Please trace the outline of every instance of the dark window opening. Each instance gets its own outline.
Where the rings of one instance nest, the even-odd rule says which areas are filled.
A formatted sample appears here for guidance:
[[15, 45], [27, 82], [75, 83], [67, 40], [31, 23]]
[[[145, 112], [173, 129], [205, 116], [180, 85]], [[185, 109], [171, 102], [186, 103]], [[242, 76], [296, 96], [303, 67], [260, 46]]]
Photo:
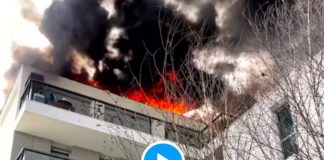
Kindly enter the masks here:
[[277, 111], [278, 123], [278, 125], [280, 133], [281, 144], [284, 157], [286, 159], [291, 156], [297, 153], [297, 147], [298, 149], [296, 138], [295, 130], [294, 126], [295, 127], [291, 113], [289, 104], [285, 104], [284, 106]]

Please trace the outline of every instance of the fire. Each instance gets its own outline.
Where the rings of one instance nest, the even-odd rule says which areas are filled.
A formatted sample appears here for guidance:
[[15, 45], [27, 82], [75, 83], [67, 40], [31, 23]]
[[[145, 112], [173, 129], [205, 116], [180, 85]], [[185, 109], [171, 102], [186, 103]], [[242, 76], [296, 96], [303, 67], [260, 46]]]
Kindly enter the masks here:
[[[138, 102], [157, 108], [161, 109], [178, 114], [183, 114], [190, 110], [190, 109], [195, 108], [198, 106], [196, 103], [188, 103], [185, 98], [179, 98], [167, 93], [165, 86], [165, 79], [167, 79], [174, 85], [180, 85], [176, 73], [173, 71], [168, 71], [165, 76], [160, 78], [150, 89], [144, 89], [139, 87], [130, 91], [123, 96]], [[89, 74], [85, 68], [81, 68], [80, 72], [74, 72], [73, 79], [81, 83], [95, 87], [104, 90], [111, 90], [104, 85], [103, 85], [98, 81], [92, 78], [94, 77], [89, 77]]]
[[[190, 104], [187, 102], [182, 98], [177, 98], [171, 94], [170, 95], [166, 95], [165, 82], [165, 80], [162, 76], [159, 81], [150, 89], [148, 90], [144, 90], [141, 88], [136, 89], [127, 94], [127, 97], [133, 100], [161, 109], [172, 112], [178, 114], [183, 114], [188, 111], [188, 109], [196, 105], [194, 104]], [[168, 71], [165, 77], [170, 80], [170, 82], [174, 84], [174, 85], [178, 85], [178, 79], [176, 73], [173, 71]]]
[[168, 98], [155, 96], [151, 94], [151, 91], [146, 92], [140, 89], [136, 90], [135, 90], [128, 94], [127, 97], [131, 99], [148, 105], [151, 106], [168, 111], [178, 114], [182, 114], [186, 112], [187, 110], [187, 105], [185, 101], [183, 100], [175, 100], [171, 98]]

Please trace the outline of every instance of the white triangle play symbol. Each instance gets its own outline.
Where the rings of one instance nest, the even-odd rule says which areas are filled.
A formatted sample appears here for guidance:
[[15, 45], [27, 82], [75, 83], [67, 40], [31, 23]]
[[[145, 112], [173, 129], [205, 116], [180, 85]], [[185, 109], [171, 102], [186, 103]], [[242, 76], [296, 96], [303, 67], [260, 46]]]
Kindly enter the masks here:
[[159, 154], [157, 154], [157, 160], [169, 160], [163, 156]]

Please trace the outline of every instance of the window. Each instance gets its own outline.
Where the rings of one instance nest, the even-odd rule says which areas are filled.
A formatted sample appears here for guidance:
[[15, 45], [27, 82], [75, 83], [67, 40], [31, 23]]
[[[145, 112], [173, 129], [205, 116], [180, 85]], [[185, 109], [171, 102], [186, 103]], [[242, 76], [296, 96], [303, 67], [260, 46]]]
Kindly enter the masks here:
[[291, 114], [289, 104], [285, 104], [284, 106], [280, 108], [277, 112], [278, 120], [278, 125], [280, 133], [281, 144], [283, 152], [284, 158], [286, 159], [296, 153], [297, 153], [296, 135], [295, 132], [293, 119]]
[[203, 143], [203, 137], [206, 135], [201, 134], [201, 133], [188, 128], [183, 127], [179, 126], [173, 126], [172, 124], [168, 123], [167, 123], [165, 127], [165, 135], [166, 139], [173, 141], [177, 141], [178, 139], [179, 143], [181, 143], [187, 145], [193, 146], [197, 148], [202, 148], [204, 144]]
[[51, 154], [58, 157], [65, 158], [69, 158], [69, 156], [70, 152], [67, 150], [55, 147], [51, 147]]

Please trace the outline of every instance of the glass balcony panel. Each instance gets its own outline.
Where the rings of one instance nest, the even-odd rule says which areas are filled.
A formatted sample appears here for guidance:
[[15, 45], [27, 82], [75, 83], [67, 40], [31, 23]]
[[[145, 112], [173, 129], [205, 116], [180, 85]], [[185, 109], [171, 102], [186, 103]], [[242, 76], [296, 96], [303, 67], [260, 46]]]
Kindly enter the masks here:
[[[60, 108], [98, 119], [118, 125], [133, 129], [142, 132], [150, 134], [152, 129], [151, 123], [152, 119], [149, 117], [121, 108], [115, 106], [86, 96], [83, 96], [78, 93], [76, 93], [40, 82], [31, 81], [27, 86], [21, 99], [21, 105], [24, 100], [28, 99], [47, 104], [56, 107]], [[173, 125], [166, 122], [163, 131], [166, 139], [174, 141], [178, 141], [183, 144], [201, 148], [207, 139], [201, 137], [206, 137], [206, 134], [183, 127], [177, 125], [177, 130], [175, 130]]]
[[150, 119], [147, 117], [137, 114], [134, 112], [129, 111], [121, 109], [118, 109], [108, 105], [106, 105], [105, 108], [105, 120], [112, 123], [124, 126], [129, 128], [147, 133], [150, 133], [151, 130]]
[[203, 147], [203, 138], [201, 138], [207, 136], [199, 132], [183, 127], [177, 126], [175, 130], [174, 126], [171, 124], [166, 124], [166, 139], [172, 140], [173, 141], [177, 141], [178, 139], [179, 143], [181, 143], [187, 145], [193, 146], [197, 148], [199, 148]]
[[33, 83], [32, 86], [33, 100], [51, 105], [64, 109], [79, 113], [85, 115], [89, 116], [90, 114], [90, 110], [91, 100], [87, 98], [71, 93], [58, 89], [38, 83]]
[[143, 132], [147, 133], [151, 133], [151, 125], [150, 118], [135, 112], [129, 111], [124, 109], [118, 108], [112, 105], [101, 102], [69, 91], [52, 86], [42, 83], [34, 81], [30, 81], [30, 83], [26, 89], [25, 93], [22, 98], [22, 103], [26, 98], [31, 97], [31, 100], [57, 107], [84, 115], [109, 122], [129, 128]]

